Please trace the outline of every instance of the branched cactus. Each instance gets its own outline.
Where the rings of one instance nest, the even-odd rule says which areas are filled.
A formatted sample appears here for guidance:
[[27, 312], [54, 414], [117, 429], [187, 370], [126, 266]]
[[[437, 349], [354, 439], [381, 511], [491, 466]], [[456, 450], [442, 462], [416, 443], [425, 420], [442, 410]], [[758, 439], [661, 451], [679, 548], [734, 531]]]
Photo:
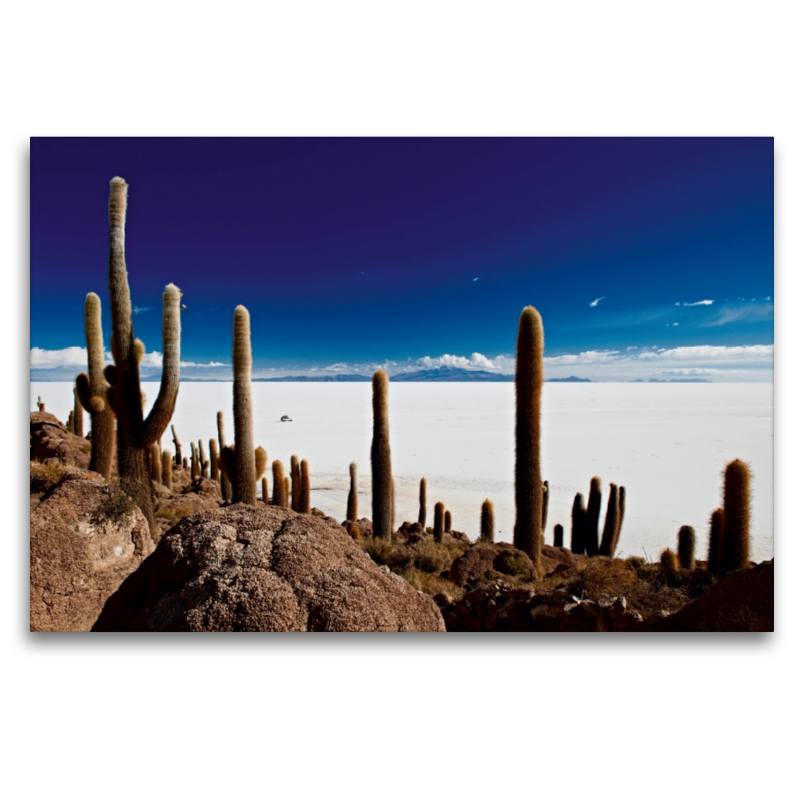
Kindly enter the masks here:
[[564, 530], [562, 524], [556, 524], [554, 527], [554, 547], [564, 547]]
[[350, 487], [347, 504], [347, 521], [356, 522], [358, 518], [358, 491], [357, 466], [356, 462], [352, 462], [349, 467], [350, 475]]
[[426, 524], [427, 510], [427, 487], [426, 480], [423, 476], [420, 481], [419, 496], [419, 509], [418, 522], [424, 528]]
[[[221, 492], [223, 501], [228, 501], [232, 499], [232, 488], [230, 476], [223, 471], [220, 477]], [[226, 445], [224, 430], [224, 419], [222, 411], [217, 411], [217, 423], [219, 448], [220, 454]]]
[[681, 569], [692, 570], [695, 568], [695, 542], [696, 540], [694, 528], [685, 525], [679, 529], [678, 542], [678, 557]]
[[91, 452], [89, 469], [102, 474], [108, 482], [111, 473], [114, 453], [114, 412], [107, 395], [108, 387], [105, 377], [104, 350], [101, 316], [101, 299], [94, 293], [89, 293], [85, 299], [84, 308], [85, 335], [87, 344], [88, 366], [88, 374], [80, 373], [76, 380], [76, 392], [80, 403], [90, 415], [91, 435]]
[[291, 495], [291, 509], [299, 513], [301, 504], [301, 485], [300, 464], [298, 456], [293, 454], [290, 461]]
[[494, 542], [494, 508], [493, 504], [489, 499], [485, 499], [482, 504], [481, 508], [480, 527], [480, 539], [486, 542]]
[[599, 521], [602, 503], [602, 483], [600, 478], [596, 476], [591, 479], [589, 497], [587, 507], [585, 531], [584, 537], [585, 551], [588, 556], [594, 556], [598, 554], [599, 550]]
[[443, 541], [444, 524], [444, 511], [445, 511], [443, 503], [437, 502], [434, 507], [434, 532], [433, 534], [435, 542], [440, 543]]
[[724, 509], [718, 508], [712, 512], [710, 519], [710, 524], [708, 554], [708, 572], [712, 575], [719, 577], [721, 573], [722, 546], [724, 525]]
[[516, 397], [516, 426], [515, 495], [516, 521], [514, 531], [514, 546], [528, 554], [533, 562], [537, 575], [542, 573], [543, 520], [540, 451], [541, 430], [540, 426], [542, 393], [544, 378], [543, 362], [544, 336], [541, 317], [533, 307], [529, 306], [522, 311], [518, 327], [515, 383]]
[[162, 461], [162, 485], [172, 492], [173, 486], [172, 476], [173, 460], [172, 455], [168, 450], [164, 450], [161, 455]]
[[587, 518], [587, 510], [584, 504], [584, 499], [582, 493], [576, 493], [573, 504], [571, 522], [572, 523], [570, 548], [573, 554], [583, 554], [587, 551], [585, 545]]
[[233, 501], [252, 505], [256, 505], [256, 473], [253, 436], [253, 418], [251, 384], [252, 357], [249, 313], [244, 306], [240, 305], [234, 309], [233, 326], [233, 378], [234, 452], [236, 467], [232, 480]]
[[307, 460], [303, 459], [300, 464], [301, 482], [300, 505], [299, 509], [300, 513], [311, 514], [310, 495], [310, 489], [309, 466]]
[[394, 498], [391, 457], [389, 437], [388, 398], [389, 378], [383, 370], [379, 370], [374, 373], [372, 381], [373, 398], [373, 434], [371, 450], [373, 535], [391, 541], [394, 513]]
[[724, 528], [722, 538], [722, 553], [720, 569], [721, 577], [732, 571], [750, 566], [750, 519], [751, 511], [750, 488], [750, 469], [743, 461], [736, 459], [727, 464], [724, 475]]
[[121, 489], [139, 505], [148, 521], [151, 531], [155, 530], [154, 506], [147, 472], [146, 455], [151, 444], [161, 437], [174, 411], [179, 385], [180, 345], [180, 290], [172, 284], [167, 285], [163, 295], [162, 335], [163, 363], [159, 393], [147, 418], [143, 418], [139, 365], [143, 350], [134, 337], [131, 302], [125, 258], [125, 223], [128, 185], [120, 177], [111, 180], [109, 203], [110, 240], [109, 251], [109, 281], [112, 329], [111, 343], [115, 369], [113, 406], [117, 419], [117, 458]]
[[613, 558], [613, 545], [617, 527], [619, 510], [618, 501], [618, 486], [614, 483], [609, 483], [609, 493], [602, 539], [599, 551], [600, 555]]

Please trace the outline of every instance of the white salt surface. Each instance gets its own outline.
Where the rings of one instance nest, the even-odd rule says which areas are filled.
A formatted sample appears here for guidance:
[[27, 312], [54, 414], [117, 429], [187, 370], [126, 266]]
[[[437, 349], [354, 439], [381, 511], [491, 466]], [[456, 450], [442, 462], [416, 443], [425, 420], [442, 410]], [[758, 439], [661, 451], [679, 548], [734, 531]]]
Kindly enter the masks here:
[[[698, 557], [705, 557], [709, 513], [720, 504], [724, 463], [739, 457], [752, 468], [751, 559], [760, 561], [773, 556], [773, 384], [548, 384], [544, 386], [542, 432], [543, 478], [549, 480], [551, 492], [546, 542], [552, 543], [554, 523], [562, 523], [568, 545], [572, 500], [578, 490], [587, 496], [591, 476], [602, 478], [605, 503], [609, 481], [627, 487], [627, 507], [618, 554], [657, 557], [663, 548], [676, 546], [678, 528], [686, 523], [697, 530]], [[417, 520], [419, 479], [426, 476], [428, 487], [428, 524], [432, 524], [434, 502], [442, 501], [453, 515], [453, 527], [474, 538], [478, 535], [480, 504], [487, 497], [495, 503], [496, 539], [511, 542], [513, 529], [514, 425], [514, 387], [512, 383], [399, 383], [390, 385], [390, 425], [397, 522]], [[288, 467], [292, 453], [309, 460], [312, 504], [341, 521], [345, 516], [350, 461], [359, 463], [359, 515], [370, 517], [371, 384], [286, 383], [254, 383], [255, 442]], [[216, 437], [216, 411], [224, 410], [228, 443], [233, 440], [231, 383], [182, 383], [173, 421], [186, 454], [190, 441]], [[72, 383], [31, 383], [31, 410], [36, 410], [36, 397], [41, 394], [47, 409], [65, 421], [72, 404]], [[143, 384], [151, 401], [158, 394], [158, 384]], [[172, 450], [171, 435], [167, 431], [161, 443]], [[278, 422], [285, 413], [293, 422]]]

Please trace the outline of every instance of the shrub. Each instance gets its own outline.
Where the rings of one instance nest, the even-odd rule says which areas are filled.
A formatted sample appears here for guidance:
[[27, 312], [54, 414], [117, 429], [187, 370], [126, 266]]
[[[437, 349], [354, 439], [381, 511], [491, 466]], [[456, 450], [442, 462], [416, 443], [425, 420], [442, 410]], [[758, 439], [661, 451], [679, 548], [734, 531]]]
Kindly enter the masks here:
[[95, 516], [100, 517], [106, 517], [111, 520], [116, 522], [122, 519], [132, 512], [138, 505], [133, 499], [122, 491], [118, 482], [115, 482], [107, 487], [108, 495], [108, 499], [99, 505], [95, 512]]

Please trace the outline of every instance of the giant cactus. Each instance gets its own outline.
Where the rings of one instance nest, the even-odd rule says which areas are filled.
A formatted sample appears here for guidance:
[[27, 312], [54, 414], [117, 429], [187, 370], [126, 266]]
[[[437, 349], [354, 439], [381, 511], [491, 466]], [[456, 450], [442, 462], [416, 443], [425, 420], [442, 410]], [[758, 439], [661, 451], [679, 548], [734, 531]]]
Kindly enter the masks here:
[[372, 381], [373, 397], [373, 435], [371, 451], [373, 535], [391, 541], [394, 513], [394, 497], [389, 436], [388, 403], [389, 378], [383, 370], [379, 370], [374, 373]]
[[104, 374], [104, 349], [101, 319], [101, 304], [99, 296], [92, 292], [87, 295], [84, 304], [84, 318], [88, 360], [88, 374], [80, 373], [76, 380], [76, 391], [81, 404], [90, 415], [91, 433], [91, 452], [89, 469], [103, 475], [107, 481], [111, 473], [114, 451], [114, 413], [107, 396], [108, 387]]
[[117, 417], [117, 458], [121, 489], [139, 505], [148, 521], [151, 530], [155, 530], [154, 507], [146, 460], [150, 445], [161, 437], [173, 414], [179, 387], [180, 361], [180, 290], [173, 284], [168, 284], [163, 294], [162, 334], [163, 360], [161, 383], [158, 395], [148, 416], [144, 419], [139, 372], [139, 363], [144, 353], [143, 344], [134, 337], [131, 302], [125, 258], [125, 224], [128, 186], [122, 178], [116, 177], [110, 183], [109, 212], [110, 233], [109, 248], [109, 284], [111, 307], [113, 369], [106, 370], [106, 379], [112, 384], [106, 394]]
[[542, 320], [535, 308], [528, 306], [522, 311], [518, 327], [515, 383], [516, 399], [515, 447], [515, 495], [516, 521], [514, 531], [514, 545], [530, 557], [538, 574], [542, 573], [543, 517], [542, 501], [543, 497], [540, 456], [541, 429], [540, 425], [542, 393], [544, 378], [543, 362], [544, 340]]
[[234, 309], [233, 326], [233, 379], [234, 451], [235, 472], [231, 478], [233, 499], [235, 503], [240, 502], [250, 505], [256, 505], [256, 470], [253, 439], [253, 416], [251, 386], [252, 357], [249, 313], [244, 306], [240, 305]]

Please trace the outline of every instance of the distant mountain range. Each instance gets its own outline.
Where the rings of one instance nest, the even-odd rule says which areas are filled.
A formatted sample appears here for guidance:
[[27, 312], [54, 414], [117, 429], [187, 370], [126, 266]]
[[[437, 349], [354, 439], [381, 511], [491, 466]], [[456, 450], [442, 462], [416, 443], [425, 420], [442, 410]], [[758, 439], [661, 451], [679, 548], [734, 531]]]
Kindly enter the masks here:
[[697, 378], [673, 379], [664, 380], [652, 378], [647, 381], [640, 379], [636, 379], [629, 382], [642, 383], [710, 383], [710, 380]]
[[[440, 368], [393, 375], [390, 379], [392, 383], [401, 382], [456, 382], [477, 381], [481, 382], [492, 381], [514, 381], [514, 375], [505, 375], [479, 370], [472, 370], [450, 367], [438, 367]], [[303, 376], [288, 376], [279, 378], [253, 379], [262, 382], [285, 382], [289, 381], [306, 382], [340, 382], [371, 381], [371, 376], [348, 374], [347, 375]]]

